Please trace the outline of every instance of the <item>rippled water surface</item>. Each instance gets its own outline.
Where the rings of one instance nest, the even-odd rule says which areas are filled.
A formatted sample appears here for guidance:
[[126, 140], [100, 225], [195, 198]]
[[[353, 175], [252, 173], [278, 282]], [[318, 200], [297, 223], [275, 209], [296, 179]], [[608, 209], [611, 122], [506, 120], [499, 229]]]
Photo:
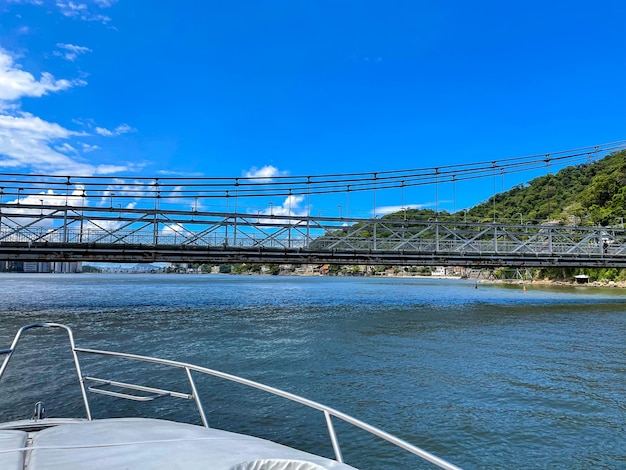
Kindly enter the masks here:
[[[361, 418], [465, 468], [626, 468], [626, 291], [588, 288], [550, 289], [530, 286], [525, 295], [519, 286], [500, 287], [451, 280], [193, 275], [0, 275], [0, 348], [8, 347], [19, 326], [45, 320], [71, 325], [79, 346], [123, 351], [186, 361], [240, 375], [305, 396]], [[37, 331], [26, 336], [0, 386], [0, 420], [29, 417], [35, 400], [44, 400], [49, 415], [84, 415], [63, 333]], [[197, 378], [212, 426], [257, 434], [330, 456], [322, 416], [304, 412], [281, 401], [213, 380]], [[360, 433], [337, 425], [346, 461], [364, 469], [421, 468], [419, 462], [372, 441]], [[190, 404], [163, 398], [147, 405], [93, 396], [92, 406], [96, 417], [138, 414], [199, 422]], [[85, 373], [121, 380], [140, 381], [176, 388], [177, 377], [133, 364], [104, 363], [85, 358]]]

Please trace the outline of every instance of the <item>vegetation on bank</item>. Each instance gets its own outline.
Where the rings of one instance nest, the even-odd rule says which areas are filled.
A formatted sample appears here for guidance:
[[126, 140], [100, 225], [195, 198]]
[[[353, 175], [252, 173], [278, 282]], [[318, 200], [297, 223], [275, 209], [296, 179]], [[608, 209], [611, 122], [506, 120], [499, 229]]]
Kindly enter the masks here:
[[578, 275], [587, 275], [589, 282], [611, 282], [626, 283], [626, 269], [608, 268], [545, 268], [543, 269], [538, 269], [535, 279], [540, 279], [571, 282], [574, 277]]
[[194, 263], [190, 264], [173, 264], [163, 270], [167, 273], [206, 273], [233, 274], [246, 274], [283, 275], [298, 274], [340, 276], [390, 275], [401, 275], [430, 276], [433, 272], [431, 267], [424, 266], [356, 265], [322, 264], [270, 264], [242, 263], [215, 265]]
[[87, 265], [89, 264], [84, 264], [82, 267], [82, 272], [85, 273], [101, 273], [102, 271], [102, 269], [95, 266]]

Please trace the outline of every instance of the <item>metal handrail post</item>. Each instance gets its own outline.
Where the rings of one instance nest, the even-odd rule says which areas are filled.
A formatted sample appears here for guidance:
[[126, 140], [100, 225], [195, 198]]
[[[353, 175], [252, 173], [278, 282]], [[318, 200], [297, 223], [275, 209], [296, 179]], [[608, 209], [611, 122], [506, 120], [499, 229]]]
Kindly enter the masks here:
[[335, 455], [335, 460], [343, 464], [343, 457], [332, 421], [330, 413], [326, 410], [323, 411], [327, 425], [328, 430], [332, 445]]
[[84, 405], [88, 420], [91, 421], [92, 417], [86, 391], [81, 369], [77, 354], [72, 331], [67, 327], [63, 325], [57, 325], [64, 328], [65, 328], [68, 333], [74, 362], [79, 380], [80, 387]]
[[81, 392], [88, 421], [92, 421], [92, 417], [81, 370], [77, 355], [73, 334], [70, 328], [65, 325], [56, 323], [36, 323], [34, 324], [30, 324], [20, 328], [16, 334], [10, 348], [7, 350], [0, 350], [0, 354], [7, 354], [0, 368], [0, 381], [4, 373], [20, 339], [22, 333], [30, 329], [37, 328], [62, 328], [67, 332], [74, 362], [79, 381]]
[[192, 392], [193, 397], [197, 407], [204, 427], [208, 428], [210, 427], [207, 420], [200, 398], [189, 368], [185, 366], [185, 369], [190, 385]]

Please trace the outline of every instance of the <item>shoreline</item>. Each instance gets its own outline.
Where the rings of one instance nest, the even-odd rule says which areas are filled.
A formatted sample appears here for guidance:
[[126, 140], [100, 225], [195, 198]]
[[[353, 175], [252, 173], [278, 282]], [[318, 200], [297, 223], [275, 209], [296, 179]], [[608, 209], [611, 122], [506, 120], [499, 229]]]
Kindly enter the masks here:
[[[353, 275], [339, 274], [340, 275], [303, 272], [302, 273], [286, 272], [282, 272], [277, 274], [263, 273], [209, 273], [187, 272], [153, 272], [145, 271], [141, 272], [133, 271], [120, 272], [118, 271], [108, 272], [81, 272], [72, 274], [104, 275], [109, 274], [140, 274], [163, 275], [171, 274], [176, 275], [186, 274], [209, 275], [219, 274], [230, 275], [252, 276], [319, 277], [334, 277], [403, 278], [454, 280], [463, 280], [483, 284], [525, 285], [576, 287], [584, 287], [617, 288], [622, 289], [626, 288], [626, 281], [594, 281], [582, 283], [574, 281], [541, 279], [524, 280], [518, 279], [481, 279], [470, 277], [447, 275], [397, 274], [388, 273], [380, 274]], [[36, 273], [4, 272], [1, 274], [60, 274], [58, 273]], [[60, 273], [63, 274], [71, 274], [73, 273]]]
[[575, 281], [555, 280], [542, 279], [538, 280], [476, 280], [481, 283], [498, 284], [532, 285], [549, 286], [578, 287], [590, 287], [613, 288], [626, 288], [626, 281], [596, 281], [581, 283]]

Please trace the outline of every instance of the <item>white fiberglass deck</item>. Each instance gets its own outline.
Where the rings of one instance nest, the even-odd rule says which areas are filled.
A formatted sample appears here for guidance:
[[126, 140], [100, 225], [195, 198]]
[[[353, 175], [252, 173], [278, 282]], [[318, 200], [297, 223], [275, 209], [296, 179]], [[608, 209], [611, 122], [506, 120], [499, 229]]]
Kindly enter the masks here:
[[140, 418], [119, 418], [98, 420], [54, 426], [40, 431], [28, 433], [24, 431], [0, 430], [0, 467], [4, 470], [58, 470], [75, 469], [80, 470], [125, 469], [141, 470], [164, 469], [259, 470], [350, 470], [351, 466], [255, 437], [170, 421]]

